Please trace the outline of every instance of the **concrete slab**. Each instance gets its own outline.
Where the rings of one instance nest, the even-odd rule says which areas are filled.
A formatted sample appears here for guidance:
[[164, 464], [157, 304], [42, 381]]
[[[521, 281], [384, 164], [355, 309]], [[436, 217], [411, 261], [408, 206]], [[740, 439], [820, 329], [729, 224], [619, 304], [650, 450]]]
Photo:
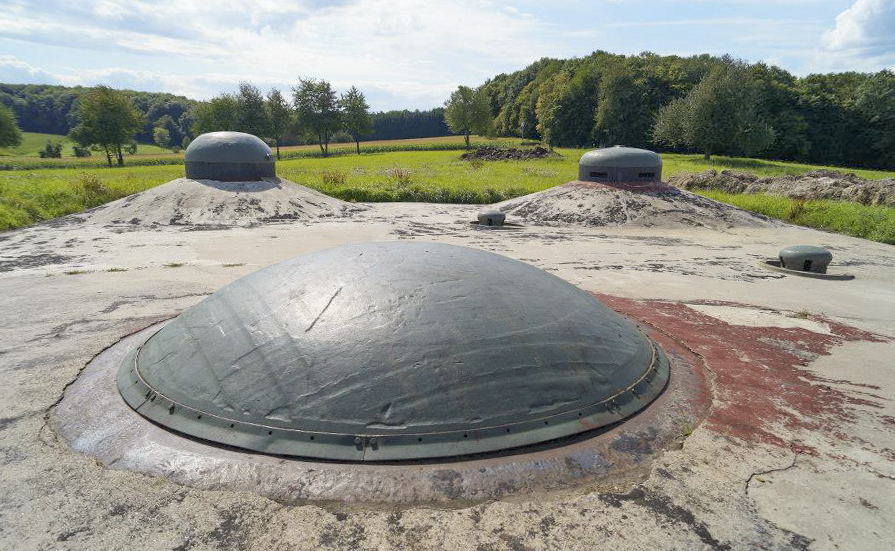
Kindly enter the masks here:
[[[380, 203], [354, 215], [238, 228], [148, 227], [92, 222], [84, 215], [0, 235], [0, 373], [0, 547], [12, 549], [122, 549], [134, 544], [153, 549], [594, 549], [602, 548], [663, 549], [889, 549], [895, 535], [890, 519], [895, 508], [895, 419], [892, 414], [895, 389], [895, 247], [789, 226], [731, 228], [526, 226], [516, 231], [490, 232], [469, 225], [481, 207]], [[111, 468], [72, 449], [51, 425], [54, 408], [91, 358], [124, 337], [174, 315], [241, 275], [300, 253], [347, 243], [393, 239], [412, 239], [469, 245], [524, 260], [595, 293], [613, 308], [648, 325], [704, 360], [714, 405], [705, 424], [681, 427], [682, 445], [654, 455], [646, 469], [634, 478], [490, 498], [482, 503], [460, 506], [391, 506], [314, 502], [282, 503], [254, 493], [220, 486], [195, 488], [158, 476]], [[791, 243], [812, 243], [832, 249], [837, 262], [857, 278], [843, 282], [794, 278], [759, 268], [757, 262]], [[771, 325], [765, 318], [785, 317], [788, 312], [804, 313], [807, 324]]]

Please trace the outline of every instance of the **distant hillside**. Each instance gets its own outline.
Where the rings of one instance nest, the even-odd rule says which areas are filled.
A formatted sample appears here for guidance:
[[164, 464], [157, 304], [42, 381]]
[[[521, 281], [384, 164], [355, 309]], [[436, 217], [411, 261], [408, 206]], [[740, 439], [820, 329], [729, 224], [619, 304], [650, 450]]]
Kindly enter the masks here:
[[[88, 88], [51, 85], [0, 84], [0, 102], [14, 109], [20, 127], [24, 132], [65, 135], [75, 126], [76, 99]], [[135, 104], [145, 116], [146, 122], [143, 130], [137, 137], [138, 142], [151, 143], [153, 127], [165, 116], [171, 118], [161, 122], [171, 132], [173, 144], [179, 144], [185, 135], [192, 137], [190, 127], [194, 121], [190, 112], [200, 101], [166, 93], [143, 92], [127, 90]], [[444, 122], [443, 108], [439, 107], [429, 110], [399, 110], [372, 113], [374, 132], [366, 140], [387, 140], [446, 136], [451, 134]], [[283, 143], [291, 145], [301, 142], [293, 136], [287, 136]]]
[[[72, 143], [67, 136], [42, 133], [23, 132], [23, 143], [16, 147], [6, 148], [0, 148], [0, 165], [7, 164], [5, 157], [39, 157], [39, 152], [45, 148], [47, 142], [58, 143], [62, 145], [62, 156], [67, 158], [74, 157]], [[146, 143], [138, 143], [137, 153], [142, 155], [151, 154], [156, 155], [171, 154], [171, 151], [160, 148], [155, 145]], [[95, 151], [92, 155], [98, 155]], [[47, 160], [52, 162], [52, 158]]]
[[[653, 138], [653, 125], [660, 110], [674, 100], [686, 96], [715, 68], [731, 63], [731, 58], [702, 55], [686, 57], [664, 56], [646, 52], [632, 57], [597, 51], [583, 58], [559, 59], [544, 58], [518, 71], [497, 75], [483, 85], [491, 104], [494, 133], [503, 136], [519, 136], [524, 126], [525, 138], [541, 138], [546, 131], [554, 145], [573, 147], [622, 144], [630, 146], [669, 150]], [[768, 123], [774, 134], [774, 141], [758, 157], [845, 166], [895, 169], [895, 73], [886, 70], [875, 73], [843, 72], [797, 77], [778, 67], [757, 63], [747, 65], [750, 89], [757, 88], [758, 123]], [[716, 153], [739, 156], [743, 152], [729, 148]]]
[[[70, 87], [54, 85], [38, 85], [4, 84], [0, 83], [0, 103], [12, 108], [16, 115], [20, 128], [26, 132], [63, 135], [68, 133], [75, 124], [75, 109], [77, 98], [87, 89], [83, 87]], [[170, 121], [165, 120], [165, 125], [172, 134], [172, 143], [178, 144], [189, 131], [191, 123], [189, 110], [199, 102], [185, 97], [171, 94], [127, 90], [134, 103], [143, 114], [146, 120], [143, 130], [137, 137], [138, 142], [152, 143], [152, 129], [162, 117], [170, 117]]]

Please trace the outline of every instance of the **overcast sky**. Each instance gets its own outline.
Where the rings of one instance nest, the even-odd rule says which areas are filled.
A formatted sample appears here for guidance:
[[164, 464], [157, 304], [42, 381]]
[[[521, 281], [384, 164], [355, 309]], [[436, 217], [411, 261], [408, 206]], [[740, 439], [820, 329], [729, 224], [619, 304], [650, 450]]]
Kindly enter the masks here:
[[107, 84], [119, 88], [169, 92], [202, 99], [236, 88], [237, 81], [248, 80], [265, 90], [273, 86], [286, 90], [301, 76], [325, 77], [340, 91], [353, 84], [364, 91], [374, 110], [428, 108], [440, 105], [457, 84], [477, 85], [500, 72], [512, 72], [542, 57], [580, 57], [598, 49], [627, 55], [649, 50], [661, 54], [723, 54], [778, 65], [798, 75], [819, 72], [895, 68], [895, 0], [449, 0], [198, 0], [2, 0], [0, 11], [0, 82], [15, 83]]

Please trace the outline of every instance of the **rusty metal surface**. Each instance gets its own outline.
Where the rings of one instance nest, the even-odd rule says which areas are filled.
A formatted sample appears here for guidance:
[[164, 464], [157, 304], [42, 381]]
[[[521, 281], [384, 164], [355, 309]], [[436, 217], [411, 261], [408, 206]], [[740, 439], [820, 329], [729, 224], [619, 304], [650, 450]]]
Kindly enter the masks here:
[[653, 459], [681, 439], [681, 426], [697, 427], [709, 411], [710, 394], [698, 357], [660, 333], [648, 333], [667, 353], [672, 374], [666, 390], [645, 408], [622, 423], [591, 431], [547, 445], [520, 448], [507, 455], [480, 456], [463, 460], [408, 462], [398, 464], [325, 462], [255, 454], [176, 434], [144, 419], [124, 402], [115, 385], [118, 367], [130, 353], [168, 321], [129, 336], [98, 355], [67, 390], [54, 415], [53, 426], [74, 449], [94, 457], [110, 468], [141, 472], [198, 488], [254, 492], [283, 503], [328, 502], [413, 504], [428, 503], [457, 506], [520, 495], [590, 488], [595, 484], [612, 486], [647, 474]]
[[298, 257], [242, 278], [180, 315], [124, 360], [117, 380], [122, 396], [138, 412], [157, 423], [189, 435], [240, 448], [272, 454], [349, 461], [389, 461], [469, 455], [541, 443], [616, 423], [638, 411], [660, 394], [668, 379], [668, 363], [662, 352], [632, 324], [566, 281], [523, 263], [484, 251], [441, 244], [394, 242], [348, 246]]

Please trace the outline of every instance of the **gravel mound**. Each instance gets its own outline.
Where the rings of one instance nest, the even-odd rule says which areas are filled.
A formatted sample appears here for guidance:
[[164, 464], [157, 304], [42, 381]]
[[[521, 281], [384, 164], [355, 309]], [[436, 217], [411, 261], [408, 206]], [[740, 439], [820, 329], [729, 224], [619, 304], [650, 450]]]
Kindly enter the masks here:
[[89, 222], [110, 225], [149, 226], [251, 226], [282, 221], [297, 221], [348, 216], [367, 208], [333, 198], [290, 181], [277, 178], [268, 178], [261, 181], [233, 182], [179, 178], [168, 183], [106, 204], [82, 214]]
[[478, 147], [475, 151], [462, 154], [460, 160], [484, 160], [488, 161], [507, 160], [524, 160], [542, 158], [553, 156], [559, 157], [558, 154], [542, 147], [536, 147], [531, 149], [501, 148], [490, 146]]
[[719, 173], [712, 169], [701, 173], [672, 177], [668, 183], [683, 189], [701, 189], [716, 190], [729, 193], [766, 193], [785, 196], [798, 199], [812, 200], [823, 199], [855, 202], [867, 205], [878, 205], [895, 207], [895, 179], [867, 180], [854, 174], [827, 170], [815, 170], [800, 176], [762, 177], [751, 174], [726, 170]]
[[668, 186], [650, 193], [636, 192], [591, 182], [574, 181], [560, 186], [500, 203], [494, 207], [531, 224], [548, 226], [569, 225], [592, 227], [625, 225], [647, 227], [703, 227], [715, 229], [772, 226], [780, 223], [764, 216], [753, 214], [733, 206], [718, 202]]

